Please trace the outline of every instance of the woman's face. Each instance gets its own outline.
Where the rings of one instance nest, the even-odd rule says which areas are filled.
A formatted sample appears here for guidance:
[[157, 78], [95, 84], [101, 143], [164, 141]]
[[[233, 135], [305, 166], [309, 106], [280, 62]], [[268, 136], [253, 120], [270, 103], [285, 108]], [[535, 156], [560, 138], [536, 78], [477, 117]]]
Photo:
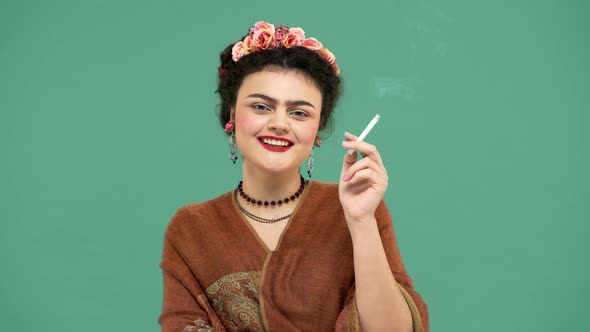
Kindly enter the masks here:
[[298, 169], [310, 154], [319, 128], [322, 98], [320, 90], [300, 72], [279, 70], [275, 71], [265, 70], [246, 76], [238, 92], [234, 112], [236, 141], [243, 158], [244, 168], [271, 173], [289, 173]]

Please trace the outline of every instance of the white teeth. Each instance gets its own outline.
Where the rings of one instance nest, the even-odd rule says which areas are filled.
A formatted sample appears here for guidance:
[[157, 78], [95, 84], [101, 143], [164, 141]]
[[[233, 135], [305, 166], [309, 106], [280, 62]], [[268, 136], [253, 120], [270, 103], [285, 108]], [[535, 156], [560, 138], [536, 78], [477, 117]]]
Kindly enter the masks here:
[[261, 140], [266, 144], [283, 147], [289, 145], [289, 143], [285, 141], [272, 139], [264, 138]]

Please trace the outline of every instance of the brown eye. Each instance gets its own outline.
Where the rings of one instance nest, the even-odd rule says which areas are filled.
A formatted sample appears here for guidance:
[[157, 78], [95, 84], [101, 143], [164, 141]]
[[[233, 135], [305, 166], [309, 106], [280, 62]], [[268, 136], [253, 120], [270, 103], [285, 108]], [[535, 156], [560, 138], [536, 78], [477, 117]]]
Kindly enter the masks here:
[[255, 104], [252, 106], [255, 110], [260, 111], [270, 111], [270, 108], [263, 104]]
[[299, 110], [295, 110], [297, 111], [291, 111], [293, 112], [289, 113], [298, 118], [303, 118], [308, 117], [308, 114], [306, 112]]

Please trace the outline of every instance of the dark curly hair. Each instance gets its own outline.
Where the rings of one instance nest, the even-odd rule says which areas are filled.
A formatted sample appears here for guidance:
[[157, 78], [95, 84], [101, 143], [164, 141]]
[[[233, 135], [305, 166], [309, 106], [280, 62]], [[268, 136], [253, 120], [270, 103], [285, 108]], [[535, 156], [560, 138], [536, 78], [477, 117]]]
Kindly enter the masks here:
[[334, 71], [330, 63], [317, 53], [305, 47], [297, 47], [285, 48], [281, 47], [258, 51], [243, 56], [235, 63], [232, 58], [232, 48], [234, 44], [229, 44], [220, 55], [221, 64], [219, 69], [218, 87], [217, 91], [221, 100], [219, 107], [219, 119], [222, 129], [230, 119], [231, 109], [235, 105], [238, 91], [244, 79], [247, 75], [267, 69], [292, 70], [299, 71], [312, 80], [320, 90], [322, 97], [322, 106], [320, 118], [319, 130], [323, 130], [327, 127], [331, 129], [333, 111], [341, 94], [341, 79]]

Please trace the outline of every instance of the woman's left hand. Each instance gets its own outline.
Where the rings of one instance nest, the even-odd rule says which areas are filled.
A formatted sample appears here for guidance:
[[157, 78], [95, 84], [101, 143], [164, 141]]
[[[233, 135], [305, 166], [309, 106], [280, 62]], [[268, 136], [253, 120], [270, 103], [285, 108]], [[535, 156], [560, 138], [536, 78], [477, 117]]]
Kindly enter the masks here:
[[[351, 149], [356, 151], [352, 154], [345, 153], [339, 184], [339, 198], [344, 211], [345, 216], [348, 222], [362, 222], [374, 218], [374, 214], [376, 209], [383, 197], [388, 185], [388, 175], [381, 158], [375, 146], [364, 142], [360, 142], [356, 141], [357, 137], [351, 134], [345, 132], [345, 140], [342, 144], [347, 151]], [[356, 150], [360, 152], [363, 158], [357, 161], [357, 154]]]

